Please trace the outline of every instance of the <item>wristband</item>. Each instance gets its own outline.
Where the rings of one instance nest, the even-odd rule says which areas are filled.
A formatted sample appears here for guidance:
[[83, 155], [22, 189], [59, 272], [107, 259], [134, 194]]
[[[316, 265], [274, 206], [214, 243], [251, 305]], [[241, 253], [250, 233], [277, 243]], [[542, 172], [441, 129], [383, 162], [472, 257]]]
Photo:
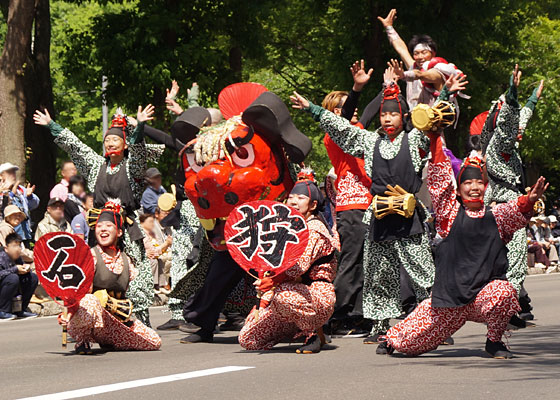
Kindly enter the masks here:
[[409, 70], [404, 72], [404, 80], [408, 82], [412, 82], [412, 81], [416, 80], [416, 75], [414, 71], [413, 70]]
[[387, 27], [386, 28], [386, 32], [390, 43], [394, 42], [396, 40], [400, 39], [400, 37], [398, 33], [396, 31], [393, 26], [389, 26]]

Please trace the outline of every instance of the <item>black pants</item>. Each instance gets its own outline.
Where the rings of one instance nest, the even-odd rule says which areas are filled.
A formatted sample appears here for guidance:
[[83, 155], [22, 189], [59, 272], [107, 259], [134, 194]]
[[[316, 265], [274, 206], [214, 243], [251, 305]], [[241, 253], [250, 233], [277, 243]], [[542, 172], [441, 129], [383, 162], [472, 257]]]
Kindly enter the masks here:
[[205, 281], [201, 289], [192, 297], [187, 301], [183, 310], [183, 315], [186, 321], [191, 322], [202, 328], [205, 332], [209, 333], [213, 332], [220, 314], [230, 293], [245, 275], [245, 271], [233, 260], [227, 251], [215, 252], [209, 267]]
[[38, 284], [38, 279], [35, 273], [31, 272], [23, 275], [10, 274], [0, 279], [0, 311], [10, 313], [12, 312], [12, 302], [14, 297], [19, 293], [22, 295], [22, 310], [25, 311], [29, 304], [31, 298]]
[[368, 230], [368, 226], [362, 222], [365, 210], [346, 210], [337, 213], [337, 229], [340, 237], [341, 249], [338, 259], [338, 268], [336, 277], [334, 282], [336, 297], [335, 309], [332, 320], [342, 320], [350, 318], [359, 318], [363, 316], [362, 302], [363, 288], [363, 260], [364, 240]]
[[414, 284], [411, 279], [406, 270], [401, 264], [400, 266], [400, 286], [401, 298], [402, 310], [406, 315], [410, 314], [416, 307], [418, 305], [416, 295], [414, 288]]
[[531, 303], [531, 300], [528, 294], [528, 293], [524, 287], [524, 285], [522, 285], [519, 297], [519, 303], [521, 307], [521, 309], [520, 313], [529, 313], [531, 312], [533, 308], [530, 303]]

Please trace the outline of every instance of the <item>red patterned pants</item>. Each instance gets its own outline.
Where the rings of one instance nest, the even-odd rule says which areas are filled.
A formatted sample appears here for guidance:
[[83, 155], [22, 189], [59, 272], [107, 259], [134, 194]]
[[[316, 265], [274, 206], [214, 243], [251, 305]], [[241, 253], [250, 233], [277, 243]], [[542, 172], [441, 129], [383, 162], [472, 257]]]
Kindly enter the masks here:
[[320, 327], [328, 321], [334, 310], [335, 298], [334, 287], [332, 283], [322, 282], [314, 282], [309, 286], [300, 283], [286, 282], [279, 285], [272, 293], [268, 291], [264, 298], [268, 295], [270, 303], [266, 308], [259, 310], [258, 320], [256, 319], [253, 312], [250, 313], [239, 335], [239, 342], [242, 347], [248, 350], [268, 350], [285, 338], [292, 338], [303, 335], [309, 337]]
[[111, 345], [117, 350], [158, 350], [161, 346], [161, 339], [155, 331], [136, 320], [130, 328], [118, 320], [102, 307], [98, 299], [92, 294], [87, 294], [80, 302], [78, 309], [71, 319], [68, 326], [68, 332], [70, 336], [76, 340], [76, 347], [85, 342], [91, 343], [93, 342], [105, 345]]
[[396, 325], [387, 332], [388, 343], [397, 351], [411, 355], [418, 355], [436, 349], [444, 340], [452, 335], [468, 321], [487, 323], [488, 331], [487, 337], [491, 341], [496, 342], [501, 340], [511, 316], [520, 310], [516, 291], [508, 281], [494, 280], [485, 286], [479, 293], [474, 301], [466, 306], [455, 308], [436, 308], [431, 306], [431, 298], [425, 300], [403, 321]]

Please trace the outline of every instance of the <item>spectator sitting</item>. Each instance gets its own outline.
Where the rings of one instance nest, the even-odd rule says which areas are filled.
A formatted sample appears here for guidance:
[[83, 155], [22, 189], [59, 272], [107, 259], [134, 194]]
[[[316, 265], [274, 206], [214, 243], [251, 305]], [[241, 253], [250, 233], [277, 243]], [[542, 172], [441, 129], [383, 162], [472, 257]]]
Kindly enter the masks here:
[[29, 246], [33, 238], [30, 221], [30, 212], [39, 206], [39, 200], [38, 196], [34, 194], [35, 186], [29, 184], [25, 187], [20, 185], [16, 178], [16, 173], [19, 169], [19, 167], [10, 163], [5, 163], [0, 166], [0, 176], [4, 184], [10, 185], [13, 189], [9, 194], [11, 199], [11, 203], [17, 206], [25, 215], [25, 220], [15, 227], [15, 231], [19, 234], [25, 244]]
[[77, 174], [77, 169], [72, 161], [63, 161], [61, 168], [61, 174], [62, 178], [60, 182], [54, 186], [50, 193], [50, 198], [58, 197], [65, 201], [69, 192], [69, 186], [70, 178]]
[[67, 222], [71, 223], [73, 218], [78, 214], [83, 212], [84, 208], [83, 199], [85, 194], [86, 182], [82, 176], [78, 175], [75, 175], [70, 178], [68, 186], [68, 194], [67, 198], [64, 203], [64, 217]]
[[[6, 239], [8, 235], [16, 232], [14, 228], [21, 224], [21, 222], [25, 220], [25, 215], [17, 206], [13, 205], [8, 205], [4, 210], [4, 218], [2, 222], [0, 222], [0, 246], [6, 247]], [[25, 262], [33, 262], [33, 253], [30, 249], [22, 248], [22, 257]]]
[[546, 218], [549, 222], [548, 226], [549, 238], [549, 242], [554, 245], [555, 251], [556, 249], [557, 257], [560, 255], [560, 227], [557, 226], [557, 220], [556, 216], [552, 215], [551, 215]]
[[[38, 280], [37, 275], [30, 271], [30, 264], [24, 265], [22, 258], [22, 239], [15, 233], [11, 233], [5, 237], [5, 247], [0, 250], [0, 320], [8, 320], [16, 318], [34, 318], [38, 315], [25, 311], [38, 284]], [[22, 309], [12, 314], [12, 300], [20, 291], [22, 298]]]
[[164, 243], [159, 243], [154, 233], [155, 220], [153, 214], [144, 214], [139, 217], [140, 222], [145, 234], [144, 241], [144, 245], [146, 249], [146, 253], [150, 261], [153, 276], [154, 290], [157, 293], [161, 293], [161, 288], [165, 288], [168, 283], [164, 273], [163, 272], [163, 264], [159, 259], [163, 253], [165, 253], [171, 245], [171, 241], [169, 237]]
[[90, 228], [87, 222], [86, 218], [86, 214], [89, 210], [93, 208], [93, 194], [89, 193], [85, 195], [83, 206], [84, 207], [83, 211], [79, 213], [74, 216], [71, 222], [71, 228], [74, 233], [82, 238], [87, 243], [89, 243], [89, 236]]
[[558, 254], [556, 250], [549, 225], [549, 219], [543, 216], [539, 216], [537, 219], [537, 224], [538, 226], [536, 234], [536, 238], [538, 242], [542, 245], [552, 265], [558, 263]]
[[64, 218], [64, 201], [59, 198], [51, 198], [48, 203], [44, 217], [38, 224], [35, 234], [35, 239], [36, 241], [44, 235], [51, 232], [71, 232], [71, 228]]
[[157, 206], [158, 198], [167, 191], [161, 186], [162, 182], [161, 174], [157, 168], [149, 168], [146, 172], [146, 181], [149, 186], [145, 190], [142, 196], [141, 203], [144, 213], [151, 214], [155, 214], [155, 210]]
[[538, 229], [538, 221], [537, 217], [532, 217], [526, 229], [528, 245], [528, 252], [534, 254], [535, 260], [535, 267], [539, 268], [546, 269], [550, 266], [550, 262], [542, 245], [538, 242], [537, 238], [536, 233]]

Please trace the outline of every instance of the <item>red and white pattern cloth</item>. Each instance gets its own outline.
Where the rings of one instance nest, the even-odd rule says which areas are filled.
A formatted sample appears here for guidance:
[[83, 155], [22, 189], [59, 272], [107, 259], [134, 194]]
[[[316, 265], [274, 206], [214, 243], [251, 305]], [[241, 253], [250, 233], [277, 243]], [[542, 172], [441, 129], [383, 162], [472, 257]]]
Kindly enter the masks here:
[[466, 306], [455, 308], [436, 308], [431, 306], [431, 297], [425, 300], [403, 321], [396, 325], [387, 332], [387, 342], [397, 351], [411, 355], [418, 355], [434, 350], [446, 339], [451, 336], [457, 331], [468, 321], [487, 323], [488, 329], [487, 337], [491, 341], [496, 342], [501, 341], [502, 336], [512, 315], [520, 310], [516, 291], [508, 281], [494, 280], [485, 286], [478, 294], [475, 300]]
[[[73, 314], [68, 325], [68, 332], [76, 341], [76, 348], [83, 343], [98, 343], [104, 345], [111, 345], [117, 350], [158, 350], [161, 345], [161, 339], [156, 332], [137, 320], [129, 327], [121, 322], [102, 307], [97, 297], [92, 294], [88, 294], [81, 299], [78, 308]], [[122, 273], [124, 266], [122, 254], [125, 258], [124, 253], [119, 252], [114, 256], [110, 256], [98, 246], [102, 258], [109, 270], [116, 274]], [[128, 259], [130, 276], [130, 280], [134, 279], [139, 272], [133, 265], [130, 259]], [[96, 256], [92, 248], [92, 257], [96, 263]]]
[[98, 343], [101, 345], [112, 345], [115, 350], [158, 350], [161, 346], [161, 338], [153, 329], [149, 328], [136, 319], [130, 328], [118, 320], [102, 307], [97, 297], [91, 294], [87, 294], [80, 302], [78, 309], [73, 315], [68, 325], [68, 334], [76, 340], [76, 348], [83, 343]]
[[[403, 321], [396, 325], [387, 332], [388, 344], [400, 352], [412, 355], [417, 355], [433, 350], [464, 325], [466, 321], [483, 322], [488, 323], [488, 339], [494, 342], [500, 341], [512, 315], [520, 310], [516, 291], [509, 281], [495, 280], [488, 283], [478, 294], [475, 300], [466, 306], [454, 308], [440, 308], [432, 307], [430, 298], [424, 301]], [[443, 152], [441, 136], [433, 136], [431, 142], [432, 159], [428, 168], [428, 185], [436, 217], [436, 230], [444, 239], [449, 233], [461, 205], [457, 199], [457, 188], [450, 160]], [[531, 215], [532, 206], [526, 195], [519, 198], [492, 208], [501, 239], [506, 243], [510, 241], [514, 233], [525, 226]], [[480, 218], [484, 216], [485, 207], [478, 211], [465, 210], [470, 218]]]
[[[316, 219], [308, 221], [310, 237], [305, 251], [299, 262], [285, 272], [288, 280], [279, 284], [275, 289], [264, 294], [262, 299], [270, 302], [268, 306], [259, 310], [258, 319], [252, 311], [248, 317], [238, 339], [241, 346], [248, 350], [269, 350], [283, 339], [304, 336], [309, 337], [313, 335], [317, 329], [327, 322], [333, 313], [336, 299], [333, 282], [336, 272], [336, 259], [320, 265], [312, 265], [316, 260], [329, 255], [340, 248], [337, 234], [331, 235], [323, 223]], [[322, 280], [313, 282], [309, 286], [302, 283], [297, 283], [297, 279], [308, 271], [311, 280]]]
[[[336, 198], [336, 212], [354, 209], [367, 209], [372, 200], [369, 190], [372, 183], [365, 170], [364, 159], [355, 157], [346, 153], [332, 140], [328, 134], [325, 134], [324, 140], [324, 144], [331, 162], [334, 168], [337, 178], [335, 183], [337, 191]], [[362, 125], [358, 123], [357, 126], [363, 129]]]

